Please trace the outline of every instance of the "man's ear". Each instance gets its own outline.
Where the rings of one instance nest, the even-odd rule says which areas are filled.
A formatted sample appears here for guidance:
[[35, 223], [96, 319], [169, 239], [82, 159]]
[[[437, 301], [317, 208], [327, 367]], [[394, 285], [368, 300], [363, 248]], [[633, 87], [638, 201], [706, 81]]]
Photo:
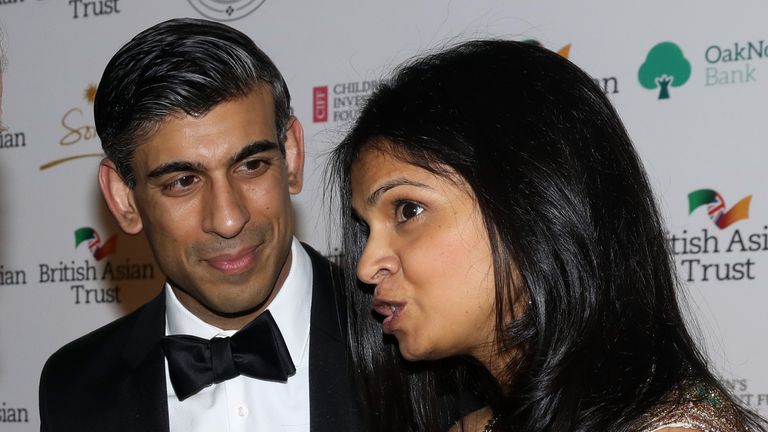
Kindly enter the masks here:
[[303, 182], [303, 172], [305, 155], [304, 150], [304, 135], [303, 128], [297, 118], [291, 116], [286, 129], [285, 144], [285, 154], [289, 191], [292, 194], [297, 194], [302, 190]]
[[114, 163], [108, 159], [103, 159], [99, 166], [98, 177], [101, 190], [108, 207], [122, 229], [129, 234], [138, 234], [143, 228], [143, 224], [138, 210], [135, 204], [134, 191], [125, 182], [119, 174]]

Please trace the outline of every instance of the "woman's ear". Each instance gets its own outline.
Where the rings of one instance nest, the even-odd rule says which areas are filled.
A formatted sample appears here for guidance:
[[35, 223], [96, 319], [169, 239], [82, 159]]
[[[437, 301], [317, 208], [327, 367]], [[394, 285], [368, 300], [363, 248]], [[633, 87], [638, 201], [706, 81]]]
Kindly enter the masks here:
[[99, 166], [98, 177], [101, 190], [108, 207], [122, 229], [129, 234], [137, 234], [143, 229], [143, 225], [140, 214], [135, 204], [134, 190], [125, 183], [124, 179], [120, 176], [114, 163], [108, 159], [103, 159]]

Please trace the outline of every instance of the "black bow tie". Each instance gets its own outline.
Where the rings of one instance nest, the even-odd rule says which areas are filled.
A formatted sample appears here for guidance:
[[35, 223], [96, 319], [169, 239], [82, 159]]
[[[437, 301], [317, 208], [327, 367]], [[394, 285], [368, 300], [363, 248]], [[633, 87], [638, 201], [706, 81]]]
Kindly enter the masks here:
[[182, 401], [210, 385], [217, 384], [240, 375], [265, 380], [286, 382], [287, 378], [295, 373], [295, 368], [281, 333], [269, 311], [264, 311], [260, 316], [230, 337], [216, 337], [209, 340], [187, 335], [176, 335], [163, 337], [162, 348], [168, 361], [170, 379], [178, 399]]

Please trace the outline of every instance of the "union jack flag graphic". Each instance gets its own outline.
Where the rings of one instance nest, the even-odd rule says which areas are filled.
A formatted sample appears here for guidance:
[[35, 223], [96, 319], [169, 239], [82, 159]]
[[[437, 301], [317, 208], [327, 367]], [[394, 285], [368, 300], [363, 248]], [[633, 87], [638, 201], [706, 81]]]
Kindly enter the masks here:
[[724, 198], [717, 191], [710, 189], [699, 189], [688, 194], [689, 208], [689, 215], [699, 207], [706, 205], [709, 217], [718, 228], [724, 229], [736, 222], [749, 218], [749, 207], [751, 202], [752, 194], [743, 198], [730, 209], [727, 208]]

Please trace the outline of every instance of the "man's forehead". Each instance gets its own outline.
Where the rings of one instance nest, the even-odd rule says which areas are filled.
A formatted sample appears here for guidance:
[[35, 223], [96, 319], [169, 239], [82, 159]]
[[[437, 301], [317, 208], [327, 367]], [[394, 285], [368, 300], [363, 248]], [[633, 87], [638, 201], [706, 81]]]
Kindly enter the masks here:
[[[205, 114], [197, 116], [184, 113], [169, 115], [149, 129], [142, 139], [137, 139], [134, 155], [136, 160], [147, 159], [147, 164], [151, 165], [177, 159], [195, 161], [216, 160], [233, 157], [246, 147], [256, 142], [269, 142], [276, 143], [278, 139], [274, 117], [274, 108], [270, 92], [254, 91], [245, 97], [223, 102], [215, 106]], [[264, 152], [270, 149], [262, 148]]]

